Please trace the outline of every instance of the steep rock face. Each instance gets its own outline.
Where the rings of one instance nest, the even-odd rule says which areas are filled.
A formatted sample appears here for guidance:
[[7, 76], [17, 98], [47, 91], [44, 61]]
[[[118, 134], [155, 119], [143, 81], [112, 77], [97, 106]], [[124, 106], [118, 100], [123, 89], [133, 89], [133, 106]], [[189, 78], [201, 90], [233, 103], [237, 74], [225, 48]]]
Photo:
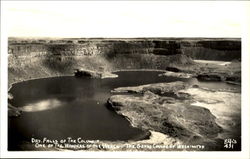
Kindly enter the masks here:
[[[226, 60], [230, 57], [228, 60], [240, 58], [239, 40], [228, 40], [222, 43], [217, 40], [210, 44], [209, 42], [199, 43], [199, 39], [194, 40], [176, 39], [154, 39], [146, 38], [144, 39], [87, 39], [61, 40], [49, 41], [44, 40], [28, 41], [30, 40], [20, 41], [10, 40], [8, 48], [9, 62], [8, 66], [9, 72], [9, 82], [11, 83], [29, 79], [65, 75], [72, 75], [75, 69], [83, 68], [84, 69], [99, 71], [101, 68], [104, 71], [113, 71], [125, 69], [159, 69], [163, 70], [167, 67], [174, 67], [179, 66], [185, 68], [195, 64], [191, 58], [205, 59], [209, 59], [212, 57], [218, 60]], [[232, 57], [230, 51], [234, 51], [236, 53]], [[202, 48], [204, 50], [199, 50], [198, 48]], [[204, 49], [209, 51], [206, 53]], [[229, 80], [233, 78], [228, 78]]]
[[90, 40], [83, 43], [78, 44], [72, 43], [34, 43], [23, 43], [25, 44], [19, 43], [13, 43], [9, 45], [9, 53], [18, 56], [28, 55], [31, 56], [37, 56], [46, 54], [53, 55], [76, 56], [88, 56], [100, 54], [103, 54], [110, 58], [114, 57], [117, 54], [151, 54], [168, 55], [181, 54], [180, 48], [180, 44], [175, 41], [157, 41], [139, 40], [125, 41], [127, 40], [105, 41]]
[[169, 42], [163, 42], [166, 44], [155, 47], [153, 41], [141, 40], [132, 41], [120, 40], [111, 41], [103, 40], [95, 40], [85, 41], [78, 43], [70, 43], [57, 40], [56, 43], [47, 43], [43, 41], [37, 43], [25, 41], [24, 43], [9, 43], [9, 56], [8, 58], [9, 62], [8, 66], [9, 74], [9, 84], [16, 82], [34, 78], [39, 78], [64, 75], [72, 75], [75, 69], [79, 69], [81, 68], [89, 70], [109, 72], [111, 71], [123, 69], [138, 69], [142, 68], [149, 69], [151, 68], [156, 69], [162, 69], [166, 67], [166, 64], [170, 63], [172, 56], [178, 55], [179, 53], [175, 51], [179, 47], [174, 44], [169, 44], [170, 47], [164, 48], [166, 54], [174, 54], [170, 56], [160, 55], [154, 54], [154, 49], [167, 46]]
[[78, 68], [84, 68], [90, 70], [97, 70], [102, 69], [103, 66], [106, 70], [111, 70], [111, 67], [109, 62], [105, 59], [101, 57], [97, 58], [94, 56], [88, 57], [90, 56], [81, 56], [77, 57], [75, 56], [63, 57], [59, 56], [49, 57], [44, 56], [38, 57], [28, 57], [30, 56], [22, 57], [18, 57], [18, 58], [11, 56], [9, 56], [8, 77], [9, 87], [12, 83], [19, 82], [25, 80], [37, 78], [43, 78], [56, 76], [69, 75], [73, 75], [74, 70]]
[[209, 40], [205, 40], [207, 41], [201, 41], [197, 42], [197, 45], [207, 48], [219, 50], [241, 50], [241, 43], [240, 41], [236, 41], [222, 40], [215, 41]]
[[241, 59], [241, 40], [239, 39], [205, 39], [201, 40], [197, 39], [187, 40], [184, 39], [181, 43], [181, 49], [184, 54], [194, 59], [207, 60], [212, 60], [229, 61], [237, 59], [237, 60]]
[[231, 61], [236, 59], [239, 60], [241, 59], [241, 50], [219, 50], [208, 48], [197, 46], [199, 47], [183, 47], [182, 50], [184, 54], [194, 59], [203, 60], [226, 61]]
[[236, 59], [241, 59], [241, 43], [240, 39], [228, 39], [224, 40], [216, 39], [162, 39], [154, 39], [147, 38], [143, 39], [117, 39], [113, 40], [103, 39], [85, 39], [83, 40], [79, 39], [75, 42], [66, 40], [58, 40], [53, 42], [49, 42], [38, 40], [37, 42], [31, 41], [18, 42], [9, 40], [9, 54], [12, 54], [16, 56], [41, 56], [46, 54], [53, 55], [76, 56], [89, 56], [93, 55], [102, 54], [110, 58], [111, 58], [118, 54], [144, 54], [165, 55], [186, 54], [194, 59], [215, 60], [224, 60], [224, 61]]

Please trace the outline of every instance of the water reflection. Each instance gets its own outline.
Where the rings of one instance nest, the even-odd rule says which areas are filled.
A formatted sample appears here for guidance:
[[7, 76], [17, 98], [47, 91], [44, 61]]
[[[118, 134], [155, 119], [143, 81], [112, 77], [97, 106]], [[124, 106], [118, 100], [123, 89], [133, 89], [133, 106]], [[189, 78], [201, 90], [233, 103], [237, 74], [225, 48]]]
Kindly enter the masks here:
[[46, 99], [48, 100], [43, 100], [38, 102], [29, 104], [19, 108], [21, 109], [21, 110], [25, 112], [35, 112], [47, 110], [54, 109], [62, 105], [62, 102], [58, 101], [60, 100], [54, 99]]

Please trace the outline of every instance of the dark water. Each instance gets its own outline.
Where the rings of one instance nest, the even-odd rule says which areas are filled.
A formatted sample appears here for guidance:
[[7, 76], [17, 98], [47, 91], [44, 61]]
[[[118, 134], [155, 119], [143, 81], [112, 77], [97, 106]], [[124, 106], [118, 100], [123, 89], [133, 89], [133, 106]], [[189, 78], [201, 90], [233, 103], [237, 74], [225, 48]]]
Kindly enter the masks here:
[[163, 82], [184, 81], [188, 82], [212, 89], [227, 89], [240, 88], [240, 87], [220, 82], [206, 82], [198, 81], [195, 79], [182, 79], [174, 77], [157, 76], [162, 72], [148, 71], [125, 71], [121, 72], [116, 72], [119, 76], [118, 78], [108, 79], [93, 79], [86, 77], [78, 78], [71, 76], [32, 80], [14, 84], [10, 91], [14, 98], [9, 101], [12, 105], [18, 107], [23, 111], [20, 117], [14, 118], [9, 118], [8, 123], [8, 150], [33, 150], [22, 145], [30, 145], [31, 138], [43, 139], [45, 137], [51, 139], [64, 139], [68, 137], [75, 138], [80, 138], [87, 140], [107, 140], [114, 141], [118, 140], [123, 141], [141, 139], [145, 137], [145, 131], [132, 127], [126, 119], [106, 107], [106, 100], [112, 95], [111, 90], [118, 87], [131, 86], [136, 86], [144, 84]]
[[161, 82], [170, 82], [180, 80], [180, 79], [173, 77], [161, 77], [157, 76], [162, 72], [146, 71], [128, 71], [124, 72], [116, 72], [119, 76], [118, 78], [108, 79], [93, 79], [85, 77], [81, 78], [71, 77], [61, 77], [33, 80], [24, 82], [13, 85], [10, 91], [14, 98], [9, 102], [14, 106], [18, 107], [23, 110], [22, 115], [16, 118], [9, 118], [8, 129], [8, 146], [9, 150], [20, 150], [22, 142], [30, 142], [32, 137], [41, 139], [45, 137], [52, 139], [63, 139], [69, 137], [76, 138], [80, 137], [87, 140], [111, 140], [109, 141], [121, 140], [125, 141], [131, 139], [136, 139], [145, 132], [139, 129], [131, 127], [128, 121], [123, 117], [108, 109], [105, 106], [107, 99], [112, 95], [109, 91], [117, 87], [128, 86], [135, 86], [145, 84]]

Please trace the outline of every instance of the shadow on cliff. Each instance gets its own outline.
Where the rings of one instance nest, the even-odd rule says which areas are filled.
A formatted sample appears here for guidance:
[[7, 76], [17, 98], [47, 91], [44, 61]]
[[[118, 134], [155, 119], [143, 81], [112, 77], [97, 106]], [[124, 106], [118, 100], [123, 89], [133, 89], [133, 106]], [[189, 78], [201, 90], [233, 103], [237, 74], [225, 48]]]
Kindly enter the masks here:
[[76, 63], [75, 59], [72, 57], [55, 56], [48, 56], [43, 60], [43, 64], [46, 65], [44, 66], [52, 70], [53, 71], [55, 71], [61, 73], [67, 74], [72, 73], [74, 68], [74, 64]]

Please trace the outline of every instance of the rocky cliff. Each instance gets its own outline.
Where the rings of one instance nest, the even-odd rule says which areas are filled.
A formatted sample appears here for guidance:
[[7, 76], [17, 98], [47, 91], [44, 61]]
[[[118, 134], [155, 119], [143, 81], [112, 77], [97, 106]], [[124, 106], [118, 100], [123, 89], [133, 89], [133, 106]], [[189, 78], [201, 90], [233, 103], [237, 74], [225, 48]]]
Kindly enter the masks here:
[[181, 42], [182, 50], [183, 53], [193, 58], [193, 59], [208, 60], [224, 61], [239, 60], [241, 59], [241, 43], [240, 39], [205, 39], [203, 40], [186, 40]]
[[11, 83], [28, 79], [64, 75], [71, 75], [76, 68], [84, 68], [92, 70], [106, 70], [110, 71], [124, 69], [164, 69], [168, 66], [184, 65], [182, 66], [193, 64], [191, 59], [226, 60], [241, 59], [241, 44], [240, 39], [202, 39], [163, 39], [159, 38], [129, 39], [59, 39], [53, 40], [43, 39], [21, 39], [9, 38], [8, 54], [9, 56], [9, 82]]
[[146, 39], [92, 39], [60, 40], [49, 40], [51, 41], [39, 40], [34, 41], [30, 40], [17, 40], [9, 39], [9, 53], [18, 56], [42, 56], [47, 54], [50, 55], [78, 56], [89, 56], [101, 54], [111, 58], [118, 54], [144, 54], [165, 55], [184, 54], [188, 55], [194, 59], [213, 60], [222, 60], [227, 61], [241, 58], [241, 43], [240, 39], [160, 39], [162, 38], [156, 39], [144, 38]]

